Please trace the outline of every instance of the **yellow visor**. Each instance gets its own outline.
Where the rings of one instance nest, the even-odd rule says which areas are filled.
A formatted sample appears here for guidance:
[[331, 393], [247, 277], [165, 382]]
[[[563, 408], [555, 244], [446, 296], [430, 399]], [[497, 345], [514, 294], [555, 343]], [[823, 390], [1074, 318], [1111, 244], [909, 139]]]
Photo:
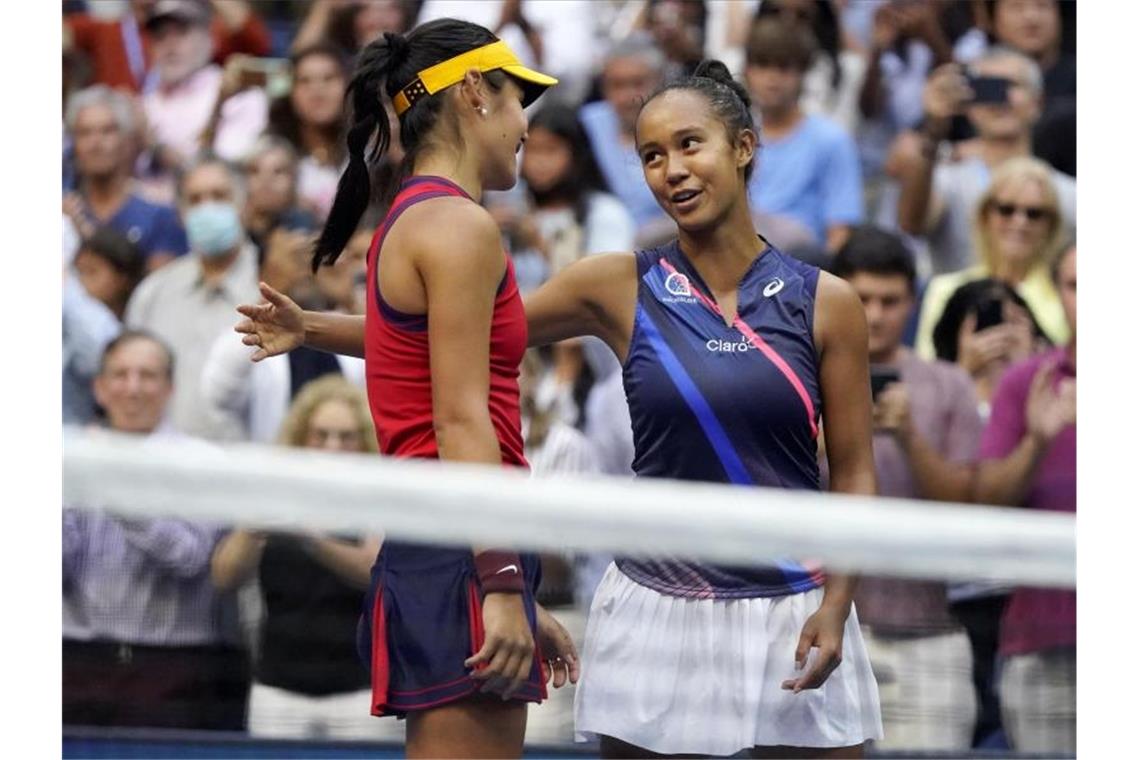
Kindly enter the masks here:
[[545, 89], [557, 83], [557, 79], [525, 67], [505, 43], [501, 40], [464, 53], [418, 72], [417, 78], [397, 92], [393, 99], [396, 115], [402, 115], [418, 99], [433, 94], [462, 80], [468, 70], [473, 68], [483, 72], [500, 69], [517, 79], [524, 92], [523, 106], [527, 106], [540, 96]]

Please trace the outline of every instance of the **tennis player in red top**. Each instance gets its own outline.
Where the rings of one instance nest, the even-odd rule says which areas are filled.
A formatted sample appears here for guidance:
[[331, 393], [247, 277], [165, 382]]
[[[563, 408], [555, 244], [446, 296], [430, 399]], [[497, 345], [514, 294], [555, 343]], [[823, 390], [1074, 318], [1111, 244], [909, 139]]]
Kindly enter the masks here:
[[[482, 26], [444, 18], [418, 27], [406, 36], [388, 33], [364, 48], [349, 88], [353, 115], [348, 140], [350, 158], [314, 256], [314, 267], [333, 263], [345, 247], [367, 205], [371, 190], [365, 153], [373, 140], [372, 161], [385, 151], [391, 137], [383, 99], [392, 101], [406, 155], [401, 185], [371, 244], [368, 259], [369, 286], [364, 339], [368, 395], [381, 450], [385, 455], [525, 467], [519, 409], [518, 368], [527, 344], [526, 320], [510, 257], [503, 251], [498, 225], [478, 203], [484, 190], [507, 190], [516, 182], [518, 153], [527, 135], [525, 107], [557, 80], [522, 66], [510, 49]], [[361, 651], [372, 671], [373, 714], [406, 716], [408, 757], [516, 757], [522, 755], [527, 703], [542, 701], [550, 676], [555, 687], [578, 680], [577, 656], [568, 633], [533, 599], [540, 572], [537, 556], [479, 547], [467, 549], [388, 541], [383, 545], [373, 570], [360, 639]], [[268, 304], [242, 309], [250, 318], [274, 309], [280, 296], [263, 286]]]

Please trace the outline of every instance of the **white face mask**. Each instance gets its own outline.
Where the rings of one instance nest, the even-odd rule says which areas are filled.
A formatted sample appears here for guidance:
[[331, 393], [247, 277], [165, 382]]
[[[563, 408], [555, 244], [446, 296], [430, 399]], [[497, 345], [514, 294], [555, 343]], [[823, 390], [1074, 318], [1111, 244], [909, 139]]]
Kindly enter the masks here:
[[214, 258], [227, 254], [240, 244], [244, 232], [236, 206], [229, 203], [217, 202], [206, 202], [194, 206], [185, 214], [185, 226], [189, 244], [192, 251], [206, 258]]

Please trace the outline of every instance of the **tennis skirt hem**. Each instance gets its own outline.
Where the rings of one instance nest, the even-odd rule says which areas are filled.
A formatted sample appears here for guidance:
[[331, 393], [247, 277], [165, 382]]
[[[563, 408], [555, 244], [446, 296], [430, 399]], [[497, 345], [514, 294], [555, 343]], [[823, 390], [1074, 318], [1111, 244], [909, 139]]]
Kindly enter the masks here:
[[611, 564], [598, 588], [591, 607], [581, 660], [583, 668], [575, 699], [576, 738], [583, 742], [605, 735], [657, 753], [728, 755], [756, 746], [788, 746], [822, 748], [852, 746], [883, 737], [877, 688], [854, 608], [845, 626], [842, 662], [821, 688], [796, 694], [781, 688], [781, 683], [802, 673], [794, 669], [794, 654], [804, 622], [818, 609], [824, 593], [820, 588], [789, 596], [742, 599], [698, 599], [667, 596], [637, 583]]

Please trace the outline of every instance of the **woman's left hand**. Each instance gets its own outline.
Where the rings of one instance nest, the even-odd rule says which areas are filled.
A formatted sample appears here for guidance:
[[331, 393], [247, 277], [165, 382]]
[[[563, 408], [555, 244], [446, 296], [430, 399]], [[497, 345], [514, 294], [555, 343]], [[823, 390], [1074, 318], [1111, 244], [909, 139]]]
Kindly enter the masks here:
[[824, 606], [808, 618], [803, 627], [795, 654], [795, 665], [797, 670], [802, 670], [807, 664], [809, 651], [813, 648], [818, 650], [809, 670], [798, 678], [783, 681], [780, 688], [798, 693], [803, 690], [819, 688], [842, 662], [842, 649], [844, 629], [850, 608], [849, 604], [845, 606]]
[[553, 688], [560, 688], [568, 682], [576, 685], [580, 670], [576, 648], [568, 632], [553, 616], [540, 605], [536, 604], [537, 637], [540, 651], [544, 659], [542, 666], [544, 678], [548, 683], [553, 675]]

